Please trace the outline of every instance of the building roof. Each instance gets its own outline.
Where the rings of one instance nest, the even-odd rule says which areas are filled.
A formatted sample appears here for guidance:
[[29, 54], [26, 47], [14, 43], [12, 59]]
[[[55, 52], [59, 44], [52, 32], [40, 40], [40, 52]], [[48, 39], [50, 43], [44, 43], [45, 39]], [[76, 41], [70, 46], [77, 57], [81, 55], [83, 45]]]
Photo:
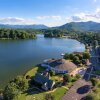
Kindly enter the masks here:
[[46, 83], [47, 83], [47, 87], [50, 88], [52, 87], [53, 81], [54, 80], [51, 80], [47, 77], [43, 75], [42, 75], [39, 73], [37, 73], [34, 78], [35, 81], [43, 85]]
[[72, 62], [68, 60], [62, 59], [58, 59], [56, 60], [52, 60], [48, 61], [48, 63], [51, 67], [55, 67], [57, 69], [61, 71], [66, 71], [71, 72], [78, 67]]
[[82, 52], [73, 52], [73, 54], [78, 54], [82, 55], [84, 53]]

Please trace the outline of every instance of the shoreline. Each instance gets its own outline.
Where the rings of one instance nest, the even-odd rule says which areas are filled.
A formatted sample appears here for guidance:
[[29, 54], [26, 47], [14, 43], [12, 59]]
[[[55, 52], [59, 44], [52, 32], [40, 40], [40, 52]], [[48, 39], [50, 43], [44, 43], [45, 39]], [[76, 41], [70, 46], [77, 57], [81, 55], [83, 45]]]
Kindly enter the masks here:
[[[24, 76], [23, 77], [31, 70], [35, 67], [38, 67], [36, 66], [41, 64], [37, 64], [35, 65], [29, 66], [28, 70], [27, 68], [26, 71], [21, 74], [19, 74], [16, 76], [20, 75]], [[72, 39], [70, 38], [65, 38], [68, 39]], [[25, 39], [20, 39], [23, 40], [27, 40]], [[6, 81], [9, 82], [11, 80]], [[14, 79], [16, 77], [15, 75]], [[5, 83], [5, 85], [4, 88], [6, 85]], [[9, 40], [8, 38], [7, 40]], [[10, 40], [12, 40], [11, 38]], [[20, 40], [19, 38], [18, 40]], [[76, 40], [75, 38], [74, 40]], [[81, 42], [80, 41], [80, 43], [81, 43]], [[1, 87], [1, 89], [2, 89], [2, 88]]]
[[34, 68], [37, 67], [41, 67], [39, 65], [41, 64], [37, 64], [33, 66], [31, 66], [33, 67], [25, 71], [26, 72], [21, 75], [23, 76], [24, 78], [26, 74]]

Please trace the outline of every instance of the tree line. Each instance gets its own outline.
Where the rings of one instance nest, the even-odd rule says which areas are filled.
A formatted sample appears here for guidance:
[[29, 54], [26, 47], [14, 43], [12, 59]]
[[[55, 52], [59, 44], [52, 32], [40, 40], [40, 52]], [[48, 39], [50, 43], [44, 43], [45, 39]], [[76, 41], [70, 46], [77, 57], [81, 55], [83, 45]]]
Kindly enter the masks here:
[[0, 29], [0, 39], [32, 39], [36, 38], [36, 32], [34, 31], [25, 30], [13, 29]]
[[88, 32], [84, 31], [85, 32], [77, 31], [71, 31], [63, 29], [44, 29], [46, 30], [42, 30], [42, 32], [44, 35], [44, 37], [60, 37], [67, 36], [68, 38], [75, 39], [85, 44], [96, 46], [96, 45], [100, 44], [100, 33], [98, 32], [94, 32], [90, 31], [92, 32], [86, 31]]
[[44, 37], [61, 37], [69, 33], [68, 32], [67, 30], [57, 29], [45, 29], [47, 30], [42, 30], [42, 31], [44, 35]]

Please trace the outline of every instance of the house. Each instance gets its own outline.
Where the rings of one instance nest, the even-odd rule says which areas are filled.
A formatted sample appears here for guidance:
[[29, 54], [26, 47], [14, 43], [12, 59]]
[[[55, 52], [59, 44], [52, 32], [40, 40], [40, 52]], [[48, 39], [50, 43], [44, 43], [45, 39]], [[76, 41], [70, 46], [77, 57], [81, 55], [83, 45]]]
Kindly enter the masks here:
[[73, 52], [73, 54], [76, 54], [83, 55], [83, 52]]
[[77, 67], [74, 63], [68, 60], [62, 59], [48, 59], [50, 60], [46, 60], [40, 65], [43, 67], [48, 69], [49, 70], [55, 71], [55, 73], [59, 74], [62, 73], [60, 74], [70, 73], [76, 69]]
[[37, 73], [34, 78], [35, 79], [33, 79], [36, 84], [40, 86], [43, 90], [47, 91], [48, 90], [52, 90], [52, 89], [55, 84], [55, 82], [54, 81], [49, 79], [48, 77], [43, 75], [44, 74]]

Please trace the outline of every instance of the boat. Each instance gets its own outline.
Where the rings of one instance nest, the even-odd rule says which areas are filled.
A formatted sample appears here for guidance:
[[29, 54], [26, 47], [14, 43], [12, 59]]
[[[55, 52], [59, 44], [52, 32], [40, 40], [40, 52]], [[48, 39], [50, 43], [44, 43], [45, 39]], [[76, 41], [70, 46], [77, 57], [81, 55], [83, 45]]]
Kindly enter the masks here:
[[62, 53], [61, 56], [64, 56], [66, 54]]

